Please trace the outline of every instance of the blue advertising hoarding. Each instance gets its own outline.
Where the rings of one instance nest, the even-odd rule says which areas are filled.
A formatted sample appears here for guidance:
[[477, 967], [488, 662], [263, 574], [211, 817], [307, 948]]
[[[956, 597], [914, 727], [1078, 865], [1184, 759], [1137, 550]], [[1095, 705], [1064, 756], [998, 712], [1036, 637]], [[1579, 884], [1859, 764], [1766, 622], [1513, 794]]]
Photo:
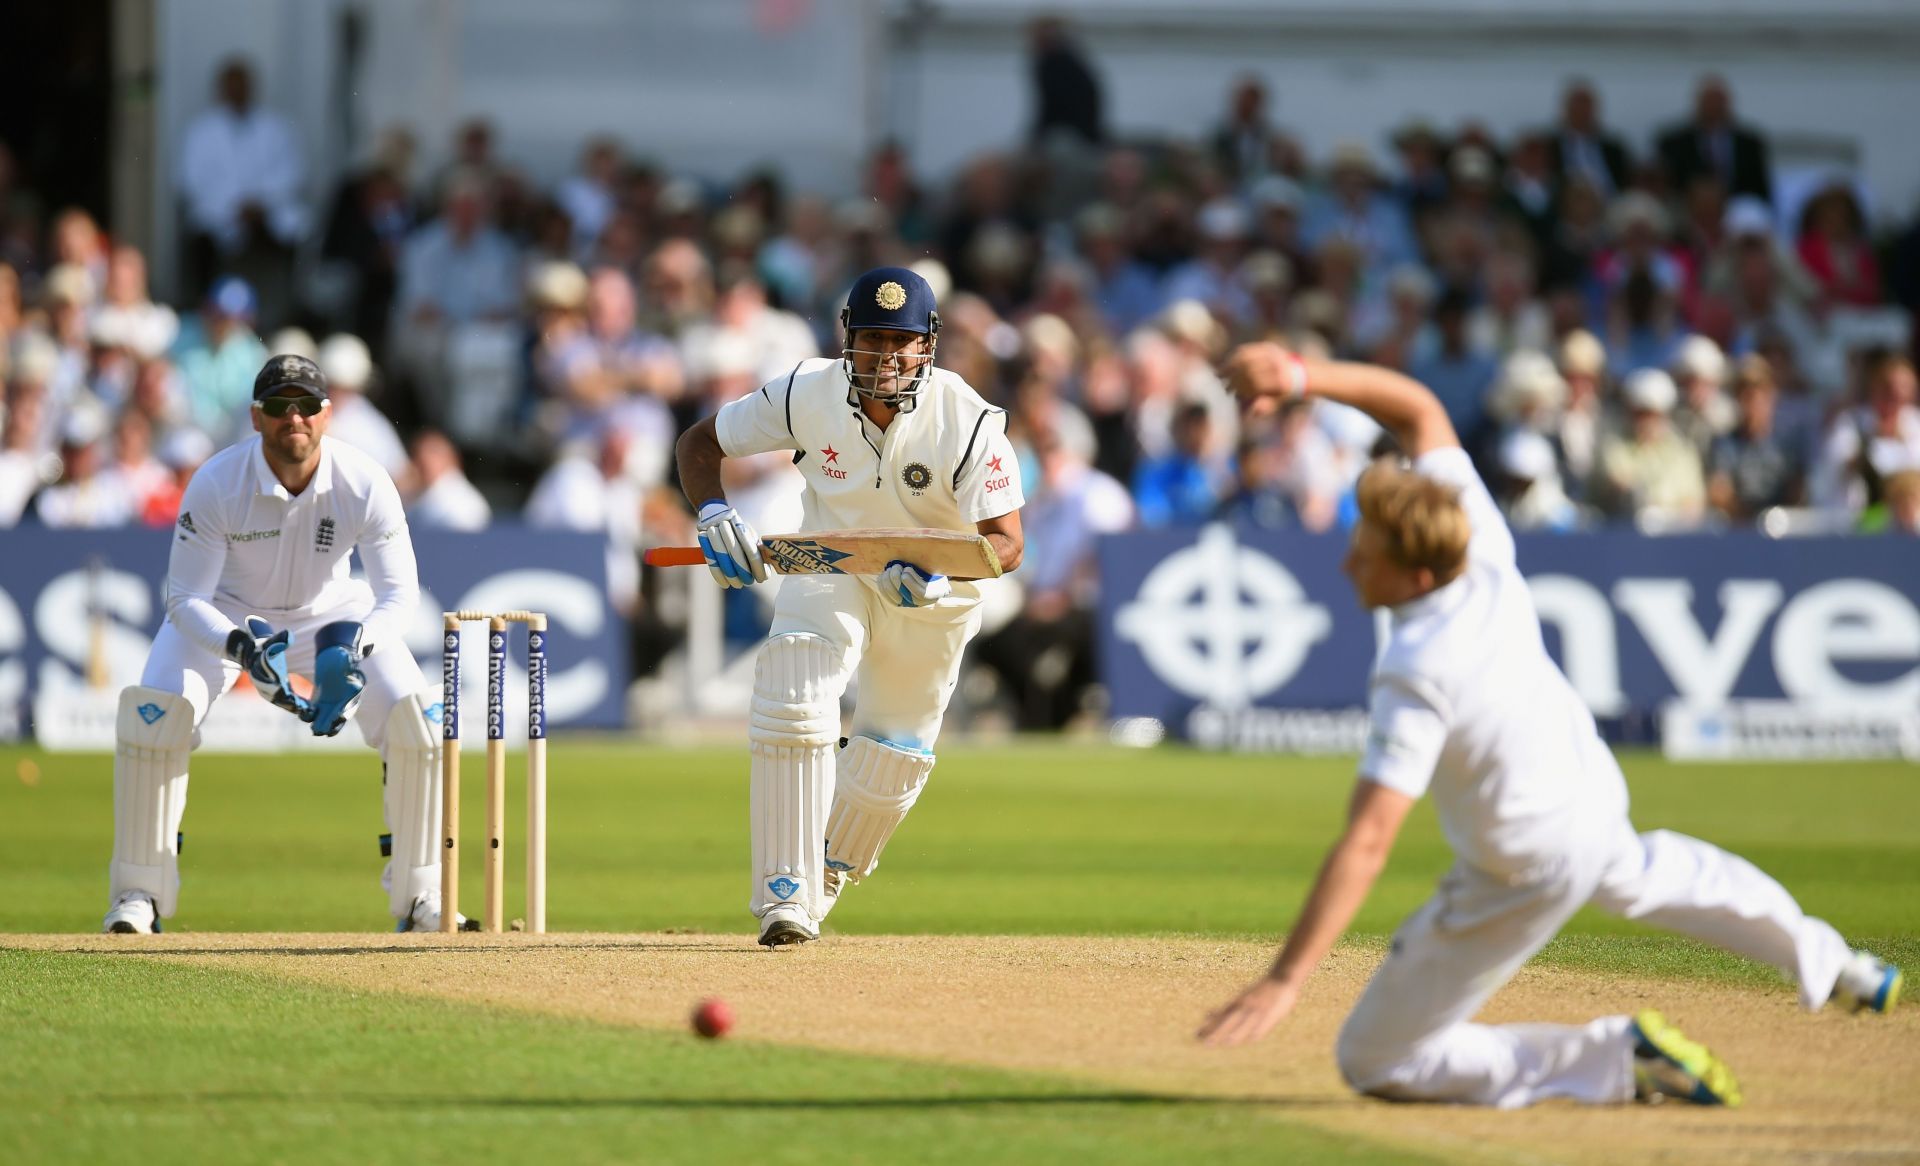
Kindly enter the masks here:
[[[1612, 533], [1519, 536], [1519, 563], [1531, 587], [1549, 649], [1597, 716], [1630, 726], [1647, 724], [1672, 702], [1705, 709], [1749, 701], [1781, 701], [1803, 706], [1910, 711], [1920, 707], [1920, 541], [1885, 537], [1772, 540], [1749, 534], [1657, 537]], [[1115, 718], [1157, 719], [1177, 734], [1216, 741], [1265, 734], [1271, 747], [1307, 743], [1317, 734], [1356, 742], [1368, 676], [1386, 617], [1359, 609], [1340, 570], [1345, 536], [1210, 527], [1111, 535], [1101, 543], [1100, 662]]]
[[[29, 712], [37, 698], [67, 690], [118, 688], [138, 681], [150, 642], [164, 614], [161, 592], [170, 544], [169, 531], [71, 531], [24, 527], [0, 532], [0, 740], [32, 735]], [[414, 532], [423, 595], [406, 643], [421, 663], [428, 687], [438, 692], [442, 611], [459, 608], [540, 610], [549, 615], [546, 715], [553, 727], [618, 727], [622, 722], [626, 675], [626, 638], [620, 618], [607, 601], [605, 540], [597, 536], [496, 526], [477, 534]], [[525, 704], [523, 646], [516, 638], [508, 699]], [[469, 690], [485, 686], [479, 667], [470, 667]]]

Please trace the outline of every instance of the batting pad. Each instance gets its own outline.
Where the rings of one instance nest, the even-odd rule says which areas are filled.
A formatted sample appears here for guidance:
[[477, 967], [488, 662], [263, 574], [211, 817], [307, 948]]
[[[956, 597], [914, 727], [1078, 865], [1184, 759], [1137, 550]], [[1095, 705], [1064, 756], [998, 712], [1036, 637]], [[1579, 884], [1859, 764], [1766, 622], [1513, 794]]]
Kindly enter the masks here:
[[757, 917], [776, 904], [798, 903], [816, 919], [820, 912], [819, 893], [824, 860], [825, 823], [834, 788], [834, 751], [838, 733], [838, 698], [845, 684], [843, 652], [824, 638], [809, 634], [775, 636], [762, 647], [757, 660], [751, 718], [750, 809], [754, 876], [751, 909]]
[[826, 829], [826, 859], [829, 866], [856, 882], [875, 871], [881, 852], [926, 785], [936, 758], [930, 753], [904, 748], [871, 737], [855, 736], [840, 752], [835, 792]]
[[114, 899], [127, 892], [141, 892], [154, 898], [160, 918], [172, 918], [177, 904], [179, 830], [187, 794], [189, 757], [195, 728], [193, 707], [182, 695], [142, 686], [130, 686], [122, 691], [117, 712], [114, 772], [115, 842], [110, 874], [110, 896]]
[[391, 856], [383, 881], [390, 896], [390, 910], [396, 919], [406, 919], [416, 899], [424, 897], [437, 903], [440, 889], [441, 795], [440, 772], [440, 738], [437, 726], [429, 721], [422, 697], [413, 694], [397, 701], [389, 711], [382, 753], [385, 770], [384, 811], [392, 841]]

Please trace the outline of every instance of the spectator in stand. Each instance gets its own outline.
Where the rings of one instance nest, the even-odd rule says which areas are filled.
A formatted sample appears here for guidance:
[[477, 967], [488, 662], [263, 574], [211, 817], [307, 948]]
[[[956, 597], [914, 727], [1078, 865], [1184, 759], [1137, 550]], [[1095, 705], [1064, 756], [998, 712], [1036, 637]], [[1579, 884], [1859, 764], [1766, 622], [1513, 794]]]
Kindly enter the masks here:
[[1750, 195], [1772, 203], [1770, 154], [1766, 140], [1756, 131], [1735, 123], [1731, 93], [1723, 78], [1708, 74], [1698, 83], [1692, 120], [1672, 127], [1658, 137], [1658, 154], [1669, 190], [1687, 191], [1695, 177], [1704, 172], [1716, 176], [1731, 196]]
[[1806, 482], [1805, 462], [1798, 442], [1790, 440], [1776, 425], [1777, 390], [1771, 367], [1762, 357], [1748, 356], [1740, 362], [1735, 377], [1735, 400], [1739, 419], [1733, 429], [1713, 442], [1709, 461], [1708, 496], [1712, 507], [1736, 523], [1751, 523], [1761, 512], [1776, 506], [1798, 506], [1804, 501]]
[[446, 183], [442, 215], [409, 237], [402, 254], [396, 306], [396, 323], [403, 331], [437, 331], [448, 325], [510, 318], [518, 306], [520, 291], [519, 260], [511, 243], [491, 224], [487, 189], [479, 174], [456, 171]]
[[1882, 302], [1880, 272], [1861, 207], [1848, 183], [1836, 180], [1819, 191], [1807, 204], [1801, 214], [1797, 250], [1801, 264], [1821, 288], [1828, 302], [1853, 307], [1874, 307]]
[[1709, 337], [1694, 335], [1686, 338], [1677, 350], [1670, 370], [1679, 392], [1679, 402], [1673, 414], [1673, 424], [1678, 432], [1692, 442], [1704, 459], [1716, 440], [1732, 430], [1739, 416], [1735, 404], [1724, 391], [1728, 364], [1720, 348]]
[[1243, 435], [1235, 456], [1235, 489], [1220, 502], [1214, 520], [1257, 530], [1280, 530], [1296, 528], [1300, 525], [1299, 515], [1291, 499], [1280, 483], [1282, 455], [1276, 442], [1261, 434], [1250, 432]]
[[6, 394], [7, 404], [0, 427], [0, 529], [10, 528], [18, 524], [35, 494], [60, 475], [59, 459], [38, 449], [38, 443], [46, 408], [44, 392], [22, 391], [17, 385]]
[[113, 425], [112, 460], [102, 475], [117, 482], [128, 494], [133, 520], [140, 520], [172, 489], [172, 474], [153, 454], [153, 429], [146, 415], [134, 409], [125, 409], [119, 415]]
[[181, 500], [188, 482], [197, 470], [215, 451], [212, 441], [202, 432], [187, 425], [169, 431], [158, 446], [158, 458], [168, 471], [171, 479], [166, 487], [150, 495], [140, 517], [142, 524], [150, 528], [169, 529], [175, 525]]
[[1030, 55], [1035, 97], [1035, 117], [1030, 139], [1035, 146], [1044, 146], [1054, 138], [1077, 139], [1082, 145], [1100, 145], [1106, 140], [1102, 86], [1084, 51], [1069, 37], [1064, 21], [1047, 16], [1033, 22], [1030, 31]]
[[1550, 440], [1531, 429], [1519, 428], [1506, 433], [1497, 450], [1496, 496], [1513, 530], [1564, 533], [1582, 528], [1588, 522], [1580, 507], [1567, 496], [1562, 484], [1556, 455]]
[[1617, 293], [1633, 275], [1643, 273], [1651, 277], [1658, 288], [1676, 298], [1684, 294], [1692, 282], [1692, 275], [1681, 255], [1668, 245], [1669, 218], [1660, 201], [1644, 191], [1632, 190], [1618, 196], [1608, 208], [1608, 223], [1613, 245], [1596, 256], [1596, 272], [1603, 287], [1610, 293]]
[[1496, 462], [1507, 442], [1515, 432], [1525, 431], [1544, 437], [1553, 445], [1568, 401], [1569, 386], [1550, 358], [1538, 351], [1523, 350], [1506, 357], [1489, 400], [1489, 412], [1498, 425], [1491, 438], [1491, 456], [1481, 456], [1483, 461]]
[[458, 450], [444, 435], [434, 430], [423, 430], [413, 438], [411, 462], [406, 478], [412, 487], [406, 509], [410, 524], [416, 529], [435, 529], [468, 533], [482, 531], [491, 523], [491, 506], [464, 474]]
[[49, 388], [56, 402], [68, 403], [85, 392], [92, 356], [87, 320], [97, 291], [85, 268], [70, 264], [60, 264], [51, 269], [42, 281], [39, 297], [45, 314], [44, 335], [53, 342], [57, 364], [49, 380]]
[[1825, 509], [1855, 514], [1884, 502], [1884, 485], [1894, 474], [1920, 468], [1920, 407], [1915, 403], [1920, 391], [1911, 359], [1902, 353], [1883, 350], [1870, 354], [1863, 362], [1864, 405], [1839, 414], [1827, 430], [1822, 448], [1814, 502]]
[[1443, 159], [1441, 144], [1431, 124], [1423, 120], [1415, 120], [1404, 125], [1394, 132], [1392, 143], [1399, 159], [1399, 175], [1396, 183], [1397, 193], [1417, 224], [1428, 213], [1445, 205], [1451, 196], [1451, 186]]
[[316, 360], [328, 382], [328, 435], [369, 455], [404, 489], [409, 466], [406, 450], [393, 423], [367, 397], [374, 386], [375, 368], [367, 343], [353, 334], [339, 333], [329, 336], [318, 348]]
[[641, 325], [646, 331], [676, 340], [689, 328], [710, 318], [715, 293], [710, 265], [698, 246], [686, 239], [669, 239], [661, 244], [646, 261], [642, 308], [640, 315]]
[[1133, 494], [1143, 526], [1197, 525], [1211, 517], [1228, 485], [1228, 466], [1216, 446], [1215, 427], [1208, 405], [1196, 402], [1182, 405], [1174, 416], [1172, 450], [1167, 455], [1142, 464], [1136, 472]]
[[1329, 241], [1340, 238], [1357, 248], [1362, 256], [1363, 268], [1371, 277], [1381, 277], [1397, 265], [1418, 258], [1405, 208], [1389, 194], [1378, 189], [1378, 176], [1370, 151], [1363, 145], [1351, 143], [1338, 147], [1330, 162], [1329, 192], [1314, 204], [1306, 219], [1303, 235], [1310, 250], [1316, 254]]
[[352, 272], [346, 321], [352, 332], [383, 348], [398, 287], [401, 260], [407, 239], [416, 226], [413, 204], [406, 178], [413, 153], [412, 135], [401, 127], [385, 133], [369, 167], [344, 179], [336, 192], [322, 245], [322, 256]]
[[1099, 535], [1127, 530], [1134, 523], [1134, 506], [1122, 484], [1094, 468], [1042, 418], [1022, 418], [1037, 480], [1021, 514], [1036, 557], [1023, 560], [1018, 580], [1025, 593], [1021, 613], [1002, 629], [980, 637], [976, 649], [981, 661], [994, 669], [1011, 695], [1017, 726], [1022, 729], [1055, 729], [1067, 724], [1080, 709], [1082, 693], [1094, 682], [1093, 656], [1098, 577], [1096, 552]]
[[1246, 75], [1235, 82], [1230, 94], [1226, 116], [1213, 132], [1210, 144], [1213, 158], [1227, 178], [1243, 187], [1258, 181], [1271, 171], [1277, 144], [1285, 135], [1270, 122], [1267, 110], [1269, 98], [1265, 84], [1258, 76]]
[[612, 218], [617, 207], [617, 184], [622, 162], [619, 143], [608, 136], [590, 139], [583, 151], [579, 171], [562, 182], [555, 195], [557, 201], [572, 223], [574, 255], [585, 258]]
[[60, 453], [62, 469], [59, 481], [41, 491], [35, 501], [35, 511], [41, 523], [51, 528], [76, 528], [95, 529], [129, 525], [137, 516], [134, 497], [126, 484], [107, 468], [104, 441], [108, 425], [104, 409], [90, 402], [69, 412], [63, 427]]
[[1410, 375], [1428, 387], [1440, 399], [1462, 441], [1470, 447], [1482, 436], [1481, 431], [1487, 419], [1487, 396], [1499, 369], [1493, 354], [1473, 347], [1468, 327], [1470, 300], [1459, 290], [1449, 290], [1442, 294], [1434, 310], [1434, 322], [1439, 341], [1438, 349], [1431, 358], [1410, 367]]
[[1755, 198], [1737, 198], [1728, 205], [1722, 247], [1708, 268], [1703, 289], [1731, 319], [1732, 336], [1729, 348], [1737, 354], [1754, 350], [1760, 330], [1776, 331], [1785, 337], [1796, 361], [1806, 371], [1821, 357], [1825, 336], [1812, 311], [1818, 290], [1796, 260], [1774, 237], [1772, 210]]
[[1239, 278], [1239, 265], [1246, 252], [1250, 224], [1245, 210], [1237, 200], [1222, 197], [1205, 204], [1196, 216], [1201, 248], [1195, 258], [1171, 270], [1165, 280], [1168, 301], [1193, 300], [1201, 303], [1230, 326], [1243, 325], [1252, 318], [1253, 304], [1249, 292]]
[[1553, 173], [1557, 181], [1563, 183], [1576, 176], [1590, 184], [1605, 197], [1627, 189], [1633, 164], [1622, 140], [1604, 127], [1600, 115], [1599, 98], [1591, 83], [1583, 78], [1570, 81], [1563, 92], [1561, 118], [1549, 141], [1549, 154]]
[[1534, 295], [1535, 278], [1532, 264], [1524, 254], [1510, 251], [1496, 252], [1487, 264], [1485, 277], [1486, 293], [1484, 302], [1470, 313], [1468, 324], [1469, 348], [1503, 357], [1518, 351], [1544, 352], [1552, 343], [1551, 322], [1546, 307]]
[[1602, 479], [1598, 493], [1602, 505], [1614, 516], [1629, 517], [1649, 533], [1692, 528], [1698, 524], [1705, 509], [1705, 484], [1701, 461], [1692, 444], [1674, 430], [1669, 419], [1677, 400], [1677, 390], [1670, 376], [1660, 369], [1644, 368], [1628, 376], [1622, 393], [1629, 413], [1627, 431], [1603, 440], [1600, 457]]
[[689, 327], [679, 346], [687, 364], [698, 364], [698, 352], [722, 331], [740, 337], [752, 354], [752, 370], [760, 384], [788, 374], [802, 361], [821, 354], [811, 327], [799, 315], [770, 306], [764, 285], [749, 267], [737, 264], [721, 269], [716, 285], [716, 295], [711, 322]]
[[116, 345], [142, 355], [165, 353], [179, 337], [180, 319], [171, 308], [153, 302], [149, 295], [146, 262], [141, 252], [129, 245], [113, 248], [107, 267], [104, 298], [94, 309], [92, 327], [96, 334], [111, 338]]
[[1886, 482], [1885, 524], [1883, 528], [1886, 532], [1910, 536], [1920, 535], [1920, 470], [1905, 470], [1892, 475]]
[[1125, 226], [1123, 215], [1109, 204], [1097, 203], [1087, 207], [1075, 218], [1079, 251], [1092, 270], [1094, 281], [1093, 295], [1100, 308], [1107, 328], [1116, 335], [1123, 335], [1160, 314], [1168, 301], [1156, 273], [1134, 257], [1124, 236]]
[[279, 322], [290, 307], [293, 250], [308, 230], [308, 211], [301, 198], [306, 164], [290, 121], [255, 104], [254, 74], [248, 62], [234, 57], [221, 66], [216, 85], [216, 104], [189, 123], [174, 170], [184, 202], [187, 220], [184, 254], [188, 295], [199, 296], [222, 271], [242, 274], [269, 292], [270, 321]]
[[259, 306], [250, 285], [231, 275], [214, 283], [199, 314], [184, 326], [172, 358], [185, 385], [192, 422], [222, 447], [237, 439], [252, 400], [253, 381], [270, 354], [253, 329]]
[[1554, 170], [1549, 140], [1544, 134], [1522, 134], [1511, 152], [1502, 184], [1502, 198], [1506, 216], [1525, 225], [1529, 240], [1536, 251], [1544, 253], [1553, 236], [1554, 202], [1560, 181]]
[[1596, 285], [1595, 262], [1609, 241], [1606, 200], [1597, 188], [1581, 177], [1574, 177], [1561, 188], [1556, 215], [1545, 251], [1544, 277], [1549, 286], [1577, 286], [1598, 305], [1604, 301]]
[[609, 426], [595, 442], [573, 442], [564, 447], [561, 455], [538, 481], [522, 513], [530, 527], [606, 534], [607, 538], [608, 595], [618, 611], [628, 615], [637, 610], [640, 599], [639, 550], [642, 531], [643, 492], [626, 471], [631, 440], [623, 430]]
[[[922, 243], [930, 236], [932, 226], [927, 199], [914, 179], [906, 149], [896, 140], [890, 139], [881, 143], [869, 158], [863, 188], [866, 195], [884, 209], [898, 236], [907, 243]], [[817, 220], [824, 221], [821, 206], [816, 198], [813, 211]], [[790, 300], [781, 305], [791, 308], [806, 301]]]
[[147, 418], [156, 435], [156, 448], [164, 444], [167, 437], [179, 429], [192, 429], [190, 399], [185, 382], [173, 365], [164, 355], [142, 359], [136, 367], [126, 407], [136, 409]]
[[92, 217], [83, 210], [72, 208], [64, 211], [55, 219], [52, 230], [52, 257], [55, 265], [72, 265], [84, 271], [88, 277], [88, 283], [97, 292], [106, 286], [109, 266], [109, 248], [106, 236]]
[[1669, 368], [1689, 334], [1680, 319], [1677, 289], [1661, 283], [1659, 277], [1650, 270], [1631, 271], [1609, 299], [1607, 349], [1621, 367], [1627, 369], [1663, 369]]
[[1338, 448], [1319, 420], [1328, 402], [1295, 403], [1276, 412], [1271, 432], [1261, 442], [1261, 476], [1284, 496], [1301, 526], [1314, 533], [1331, 528], [1342, 492], [1348, 484], [1348, 475], [1343, 471]]
[[430, 190], [426, 192], [428, 200], [437, 206], [444, 203], [449, 186], [455, 178], [470, 178], [478, 181], [483, 190], [491, 192], [504, 170], [495, 152], [495, 136], [492, 124], [486, 118], [474, 117], [462, 124], [455, 133], [451, 159], [435, 177]]

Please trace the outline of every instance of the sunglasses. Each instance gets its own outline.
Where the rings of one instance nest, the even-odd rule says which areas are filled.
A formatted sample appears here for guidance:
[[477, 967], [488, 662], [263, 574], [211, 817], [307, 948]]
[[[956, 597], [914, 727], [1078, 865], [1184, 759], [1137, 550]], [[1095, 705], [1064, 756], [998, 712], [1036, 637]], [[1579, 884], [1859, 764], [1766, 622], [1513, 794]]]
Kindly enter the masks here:
[[268, 397], [253, 404], [270, 418], [280, 419], [286, 417], [290, 411], [296, 410], [304, 417], [316, 416], [327, 404], [323, 398], [312, 395], [302, 395], [293, 397], [279, 396]]

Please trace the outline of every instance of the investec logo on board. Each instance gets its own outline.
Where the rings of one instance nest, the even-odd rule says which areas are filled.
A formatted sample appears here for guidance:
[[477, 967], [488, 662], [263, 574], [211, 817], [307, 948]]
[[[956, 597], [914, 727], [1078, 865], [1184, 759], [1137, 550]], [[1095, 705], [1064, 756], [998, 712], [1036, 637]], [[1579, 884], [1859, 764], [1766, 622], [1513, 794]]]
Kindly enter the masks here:
[[545, 634], [538, 630], [530, 630], [528, 637], [529, 703], [529, 740], [545, 738], [545, 687], [546, 681]]
[[460, 632], [456, 629], [444, 632], [442, 647], [443, 691], [443, 737], [450, 740], [457, 739], [459, 735], [459, 676]]

